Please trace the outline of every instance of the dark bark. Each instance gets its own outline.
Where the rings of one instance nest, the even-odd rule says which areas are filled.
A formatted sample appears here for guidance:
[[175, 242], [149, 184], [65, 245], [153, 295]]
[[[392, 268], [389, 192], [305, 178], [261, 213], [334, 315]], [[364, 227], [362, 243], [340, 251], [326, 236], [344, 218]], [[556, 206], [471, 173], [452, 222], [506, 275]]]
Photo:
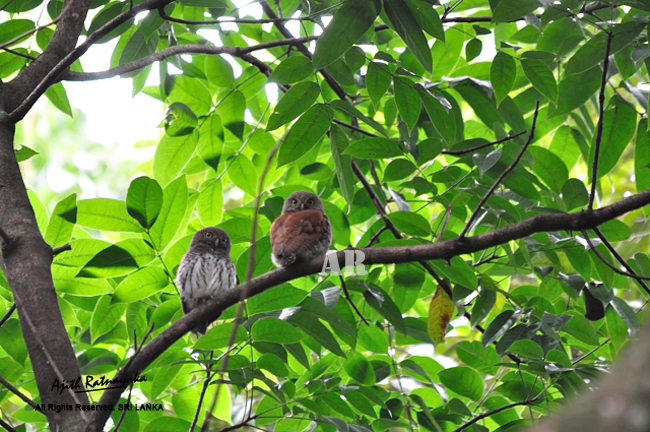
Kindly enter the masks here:
[[[85, 393], [63, 392], [52, 391], [52, 385], [56, 378], [74, 379], [80, 375], [80, 370], [61, 315], [51, 273], [52, 249], [45, 242], [39, 230], [15, 156], [13, 144], [14, 129], [13, 125], [0, 124], [0, 227], [8, 237], [10, 243], [3, 247], [0, 264], [14, 295], [23, 334], [32, 365], [42, 403], [64, 404], [89, 403]], [[83, 429], [82, 411], [63, 412], [45, 411], [51, 430], [78, 431]]]

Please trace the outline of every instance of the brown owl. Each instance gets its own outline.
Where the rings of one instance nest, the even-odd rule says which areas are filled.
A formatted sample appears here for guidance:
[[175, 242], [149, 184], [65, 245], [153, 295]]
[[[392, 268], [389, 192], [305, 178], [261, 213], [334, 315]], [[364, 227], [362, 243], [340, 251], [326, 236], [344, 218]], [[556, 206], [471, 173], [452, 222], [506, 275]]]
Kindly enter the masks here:
[[272, 255], [272, 261], [278, 267], [283, 267], [310, 260], [316, 257], [325, 255], [332, 241], [332, 231], [328, 218], [323, 210], [323, 205], [320, 199], [316, 194], [305, 191], [298, 191], [289, 195], [283, 206], [283, 213], [273, 222], [270, 233], [270, 239], [273, 250]]
[[[186, 314], [213, 297], [231, 289], [236, 285], [236, 272], [235, 267], [229, 256], [231, 245], [229, 237], [224, 230], [214, 227], [208, 227], [196, 232], [193, 237], [188, 251], [182, 258], [177, 271], [176, 284], [180, 291], [183, 312]], [[205, 334], [208, 322], [197, 327], [193, 332], [199, 334]]]

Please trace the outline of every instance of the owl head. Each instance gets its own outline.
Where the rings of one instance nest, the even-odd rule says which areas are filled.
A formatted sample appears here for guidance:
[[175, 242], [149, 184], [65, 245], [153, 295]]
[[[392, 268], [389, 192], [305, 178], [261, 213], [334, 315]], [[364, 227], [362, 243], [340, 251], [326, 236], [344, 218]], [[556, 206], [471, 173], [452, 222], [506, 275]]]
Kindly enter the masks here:
[[297, 191], [288, 196], [283, 205], [283, 212], [294, 212], [309, 209], [314, 209], [324, 211], [322, 202], [316, 194], [306, 191]]
[[190, 249], [200, 249], [219, 250], [224, 251], [229, 254], [231, 247], [231, 243], [228, 234], [222, 229], [215, 227], [208, 227], [196, 232], [191, 240]]

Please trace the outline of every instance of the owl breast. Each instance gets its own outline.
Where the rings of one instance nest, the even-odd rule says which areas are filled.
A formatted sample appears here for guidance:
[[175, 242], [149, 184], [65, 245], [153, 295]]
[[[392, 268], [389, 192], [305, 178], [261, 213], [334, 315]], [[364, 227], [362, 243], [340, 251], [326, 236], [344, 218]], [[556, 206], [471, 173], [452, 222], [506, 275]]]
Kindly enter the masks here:
[[190, 253], [187, 254], [178, 270], [176, 281], [180, 291], [184, 313], [187, 313], [210, 298], [227, 291], [236, 285], [236, 273], [235, 268], [231, 260], [214, 253]]

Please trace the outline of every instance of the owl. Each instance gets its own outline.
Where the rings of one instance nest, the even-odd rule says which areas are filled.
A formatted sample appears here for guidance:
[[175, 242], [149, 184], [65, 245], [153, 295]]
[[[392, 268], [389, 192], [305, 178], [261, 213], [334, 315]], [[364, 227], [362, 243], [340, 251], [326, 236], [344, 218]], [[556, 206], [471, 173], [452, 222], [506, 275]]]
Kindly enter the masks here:
[[[208, 227], [196, 232], [192, 238], [188, 252], [182, 258], [177, 271], [176, 284], [180, 291], [183, 313], [187, 314], [192, 310], [215, 296], [232, 289], [236, 284], [236, 272], [235, 267], [229, 255], [231, 248], [230, 239], [226, 232], [216, 227]], [[200, 335], [205, 334], [208, 323], [204, 323], [192, 331]]]
[[270, 233], [270, 239], [272, 247], [272, 261], [278, 267], [284, 267], [296, 263], [308, 261], [316, 257], [325, 255], [332, 241], [332, 232], [330, 223], [323, 209], [323, 205], [320, 199], [316, 194], [305, 191], [298, 191], [289, 195], [283, 206], [283, 213], [273, 222]]

